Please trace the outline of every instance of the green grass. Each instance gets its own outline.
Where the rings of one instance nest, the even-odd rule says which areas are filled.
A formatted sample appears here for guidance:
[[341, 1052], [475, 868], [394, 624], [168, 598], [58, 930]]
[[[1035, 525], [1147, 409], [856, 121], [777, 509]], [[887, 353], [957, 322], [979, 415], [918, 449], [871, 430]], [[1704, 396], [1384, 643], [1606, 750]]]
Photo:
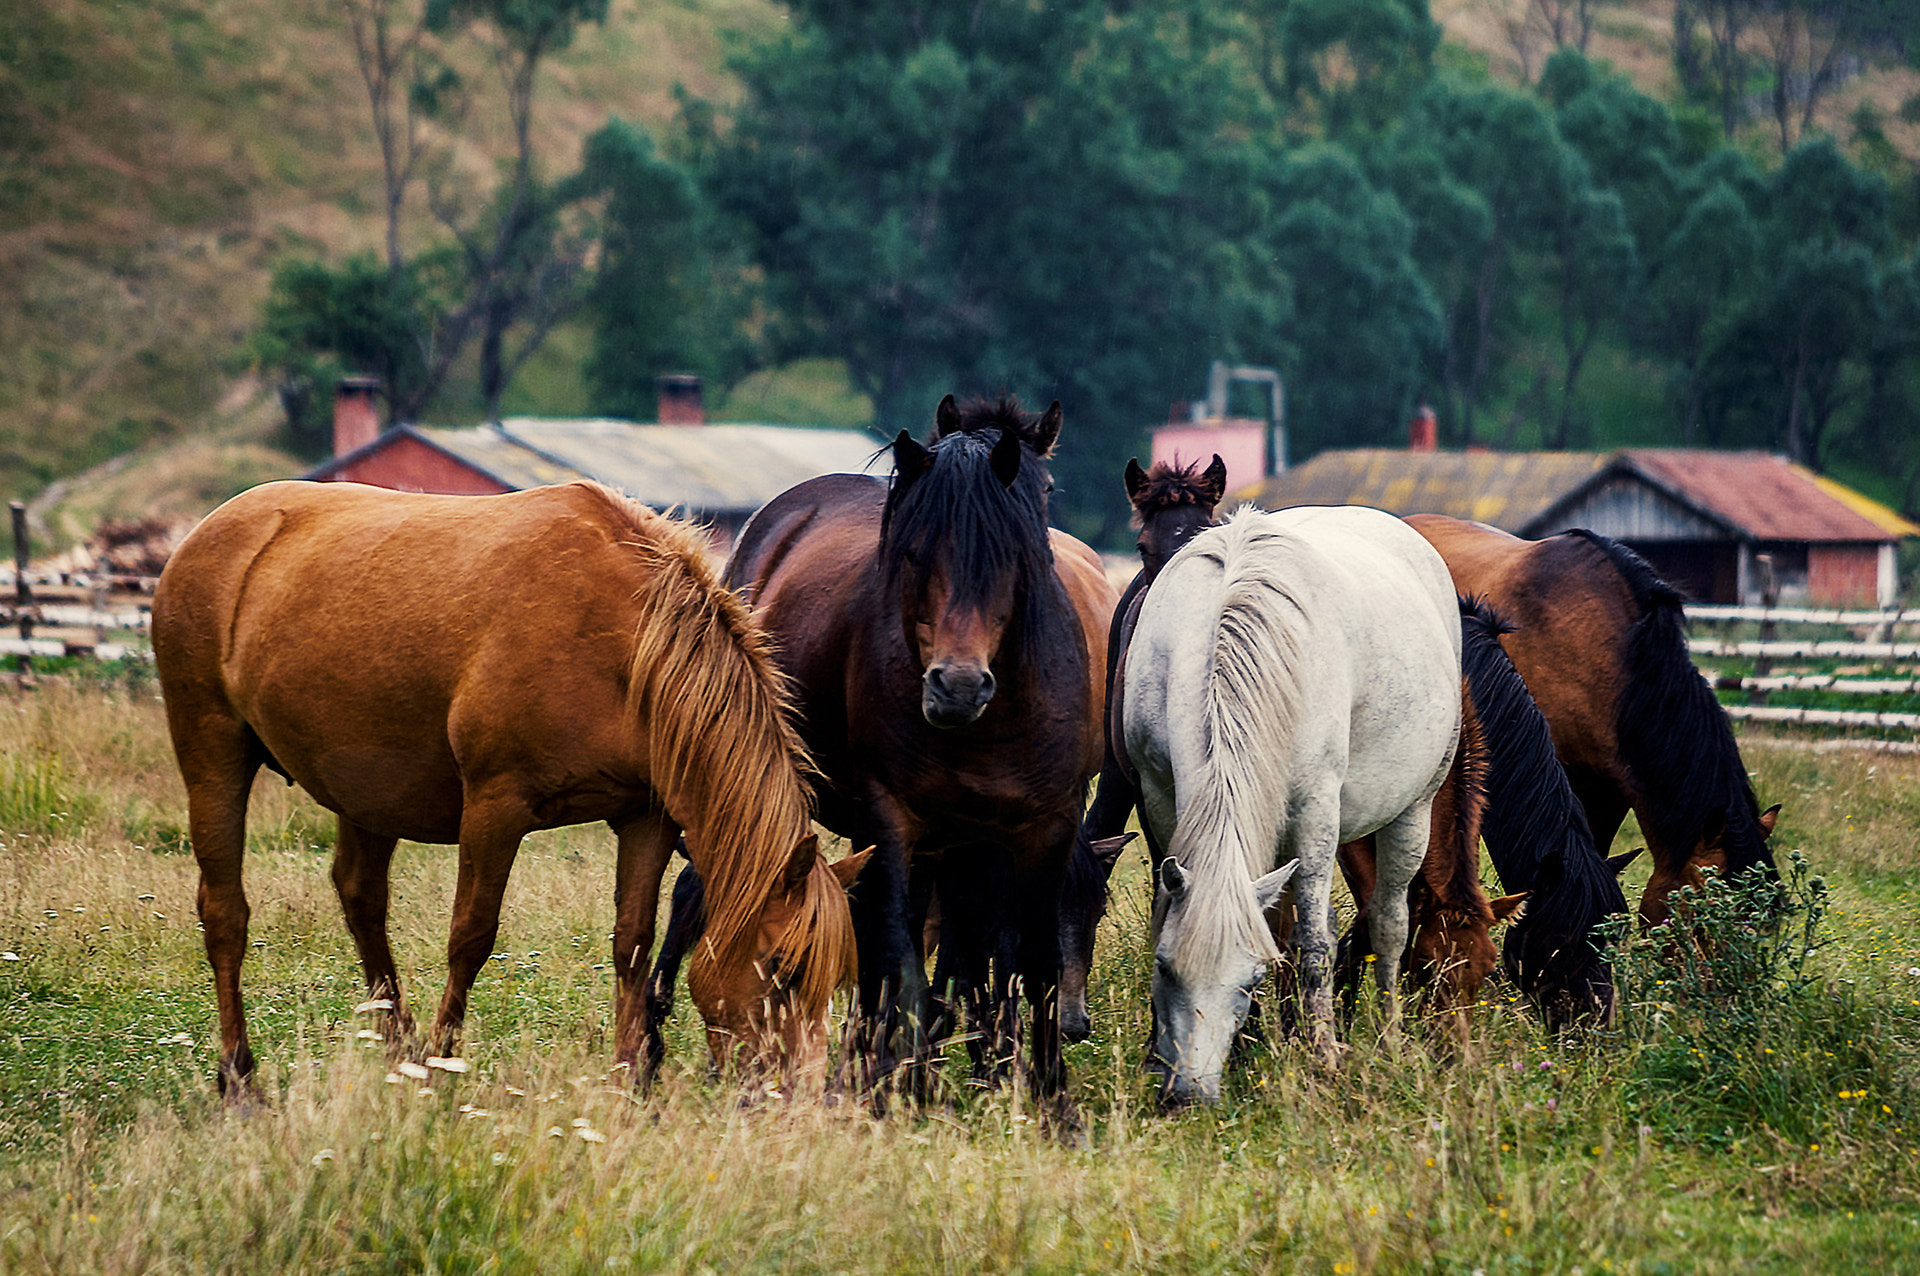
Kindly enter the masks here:
[[[1761, 798], [1785, 804], [1775, 847], [1799, 851], [1827, 883], [1825, 935], [1791, 995], [1768, 986], [1748, 1027], [1724, 1035], [1642, 999], [1615, 1040], [1565, 1044], [1544, 1039], [1526, 1008], [1496, 997], [1476, 1013], [1472, 1042], [1457, 1056], [1416, 1029], [1394, 1040], [1357, 1027], [1341, 1066], [1328, 1071], [1287, 1042], [1256, 1049], [1215, 1108], [1160, 1117], [1138, 1065], [1146, 1024], [1145, 872], [1137, 857], [1124, 862], [1092, 989], [1096, 1036], [1067, 1052], [1089, 1146], [1050, 1140], [1018, 1090], [972, 1091], [957, 1066], [930, 1107], [878, 1121], [857, 1105], [755, 1099], [707, 1078], [698, 1028], [681, 996], [667, 1073], [645, 1100], [610, 1078], [612, 838], [602, 829], [564, 830], [530, 839], [516, 866], [496, 953], [474, 989], [463, 1074], [394, 1082], [384, 1047], [358, 1038], [359, 971], [328, 880], [330, 829], [310, 803], [269, 776], [256, 788], [248, 873], [253, 942], [243, 979], [266, 1102], [250, 1112], [223, 1111], [212, 1095], [217, 1023], [192, 905], [197, 871], [177, 840], [184, 815], [152, 692], [71, 685], [0, 698], [0, 759], [27, 759], [87, 801], [77, 817], [0, 835], [0, 1269], [12, 1272], [1196, 1271], [1201, 1272], [1796, 1272], [1920, 1261], [1920, 973], [1914, 828], [1920, 825], [1920, 761], [1810, 750], [1775, 736], [1743, 736]], [[406, 993], [418, 1010], [437, 998], [455, 867], [450, 848], [404, 845], [395, 862], [393, 936]]]

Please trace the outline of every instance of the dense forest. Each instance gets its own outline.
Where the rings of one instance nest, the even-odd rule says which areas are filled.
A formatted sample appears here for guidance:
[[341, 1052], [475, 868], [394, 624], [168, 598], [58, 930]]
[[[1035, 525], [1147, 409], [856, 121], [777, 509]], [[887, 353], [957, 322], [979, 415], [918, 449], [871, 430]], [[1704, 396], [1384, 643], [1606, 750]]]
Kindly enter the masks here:
[[[648, 417], [657, 372], [698, 370], [717, 396], [756, 372], [821, 360], [843, 370], [876, 430], [918, 429], [941, 392], [1006, 390], [1066, 406], [1058, 496], [1074, 529], [1103, 540], [1117, 532], [1113, 473], [1171, 401], [1197, 395], [1211, 359], [1275, 367], [1286, 381], [1292, 460], [1329, 447], [1393, 444], [1421, 401], [1438, 409], [1443, 446], [1590, 448], [1626, 443], [1772, 449], [1912, 510], [1920, 507], [1920, 191], [1912, 158], [1893, 139], [1920, 122], [1920, 97], [1827, 109], [1851, 78], [1920, 58], [1920, 16], [1896, 0], [1680, 0], [1660, 6], [1664, 89], [1646, 91], [1594, 52], [1599, 36], [1650, 6], [1538, 0], [1501, 4], [1520, 74], [1495, 75], [1487, 55], [1446, 39], [1426, 0], [932, 1], [798, 0], [729, 44], [718, 79], [677, 89], [672, 109], [649, 121], [610, 113], [571, 154], [541, 134], [556, 65], [634, 18], [607, 0], [329, 0], [311, 26], [351, 51], [368, 171], [358, 253], [294, 242], [271, 256], [271, 285], [232, 355], [276, 388], [297, 443], [317, 448], [331, 378], [348, 371], [380, 374], [396, 420], [470, 419], [544, 405], [514, 391], [529, 367], [570, 383], [566, 409]], [[0, 119], [34, 117], [22, 87], [59, 57], [15, 40], [1, 60]], [[491, 117], [491, 162], [476, 164], [460, 140]]]

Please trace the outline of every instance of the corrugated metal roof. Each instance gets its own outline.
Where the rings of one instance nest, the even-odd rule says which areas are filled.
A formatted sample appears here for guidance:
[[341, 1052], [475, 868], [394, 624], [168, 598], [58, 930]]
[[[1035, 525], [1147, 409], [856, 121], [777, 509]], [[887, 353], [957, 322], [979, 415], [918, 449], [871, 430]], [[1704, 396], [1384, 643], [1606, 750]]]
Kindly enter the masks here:
[[1756, 539], [1811, 542], [1874, 541], [1920, 534], [1920, 529], [1873, 501], [1782, 457], [1760, 452], [1724, 452], [1678, 449], [1628, 449], [1619, 454], [1623, 461], [1657, 484], [1677, 492], [1688, 501], [1711, 510]]
[[1675, 504], [1693, 509], [1751, 539], [1819, 542], [1881, 541], [1920, 534], [1920, 528], [1884, 506], [1781, 457], [1759, 452], [1722, 452], [1682, 449], [1628, 449], [1613, 453], [1418, 452], [1388, 449], [1326, 451], [1299, 466], [1232, 495], [1268, 508], [1320, 504], [1365, 504], [1397, 514], [1441, 513], [1530, 535], [1529, 525], [1602, 483], [1625, 477], [1647, 484]]
[[1355, 449], [1321, 453], [1304, 464], [1234, 494], [1232, 500], [1248, 500], [1272, 510], [1297, 505], [1363, 504], [1398, 514], [1439, 513], [1515, 531], [1605, 468], [1607, 455], [1579, 453], [1416, 452], [1392, 449]]
[[820, 474], [840, 472], [886, 472], [891, 463], [879, 439], [861, 430], [753, 424], [668, 426], [607, 419], [565, 419], [509, 418], [497, 424], [466, 428], [420, 428], [420, 433], [453, 454], [517, 487], [529, 487], [590, 477], [657, 508], [678, 508], [695, 515], [748, 514], [787, 488]]

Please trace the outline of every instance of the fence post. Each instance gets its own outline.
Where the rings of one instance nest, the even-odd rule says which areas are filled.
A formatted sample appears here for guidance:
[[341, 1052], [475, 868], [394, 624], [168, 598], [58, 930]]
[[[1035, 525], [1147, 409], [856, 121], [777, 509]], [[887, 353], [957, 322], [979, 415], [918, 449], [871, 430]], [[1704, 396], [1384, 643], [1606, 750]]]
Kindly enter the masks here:
[[[1776, 636], [1776, 626], [1771, 614], [1778, 601], [1778, 592], [1772, 554], [1754, 555], [1761, 575], [1763, 618], [1759, 626], [1758, 641], [1763, 643], [1773, 641]], [[1753, 675], [1757, 680], [1771, 673], [1771, 657], [1760, 652], [1754, 659]], [[1766, 705], [1769, 692], [1756, 687], [1749, 693], [1749, 705]]]

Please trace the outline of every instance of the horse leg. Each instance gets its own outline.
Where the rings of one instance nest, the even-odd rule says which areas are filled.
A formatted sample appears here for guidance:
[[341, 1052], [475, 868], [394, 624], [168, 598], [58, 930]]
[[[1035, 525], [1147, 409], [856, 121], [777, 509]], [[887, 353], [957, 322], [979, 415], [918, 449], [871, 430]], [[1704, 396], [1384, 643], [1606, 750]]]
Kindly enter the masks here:
[[249, 1042], [240, 987], [240, 970], [246, 950], [250, 912], [242, 881], [246, 815], [251, 785], [264, 757], [257, 740], [242, 722], [206, 715], [195, 719], [189, 728], [175, 723], [175, 748], [188, 794], [190, 842], [201, 874], [196, 900], [208, 959], [213, 972], [221, 1035], [221, 1050], [217, 1081], [220, 1093], [231, 1102], [249, 1092], [255, 1063]]
[[[616, 981], [615, 1004], [615, 1067], [629, 1069], [629, 1076], [643, 1086], [650, 1083], [664, 1051], [653, 1020], [653, 987], [647, 980], [649, 956], [652, 950], [660, 883], [680, 831], [657, 805], [639, 816], [612, 825], [617, 839], [613, 960]], [[647, 1048], [647, 1061], [636, 1069], [645, 1035]]]
[[521, 840], [534, 825], [523, 805], [512, 799], [475, 798], [471, 793], [462, 815], [454, 905], [448, 944], [448, 972], [446, 988], [429, 1034], [433, 1053], [447, 1056], [457, 1049], [472, 983], [494, 950], [504, 889]]
[[641, 1089], [649, 1088], [666, 1056], [664, 1026], [671, 1017], [674, 1003], [674, 988], [683, 959], [704, 930], [704, 884], [696, 869], [689, 862], [676, 877], [671, 897], [668, 925], [647, 986], [639, 1081]]
[[[1333, 940], [1328, 914], [1336, 855], [1339, 801], [1337, 792], [1329, 798], [1309, 799], [1297, 817], [1292, 841], [1300, 865], [1291, 882], [1294, 914], [1291, 956], [1299, 982], [1301, 1000], [1313, 1050], [1325, 1064], [1336, 1061], [1339, 1048], [1334, 1033], [1330, 981]], [[1380, 892], [1376, 890], [1374, 903], [1378, 905]]]
[[911, 855], [918, 826], [891, 794], [877, 792], [871, 805], [875, 851], [850, 892], [860, 960], [861, 1011], [854, 1040], [864, 1062], [866, 1088], [872, 1089], [894, 1072], [902, 1058], [915, 1062], [926, 1057], [930, 993], [917, 937], [909, 932], [922, 919], [910, 909]]
[[1408, 943], [1409, 923], [1409, 889], [1424, 861], [1431, 829], [1431, 797], [1410, 807], [1375, 833], [1377, 882], [1369, 905], [1369, 931], [1376, 962], [1375, 974], [1390, 1032], [1397, 1028], [1400, 1016], [1399, 991], [1399, 967]]
[[383, 1027], [390, 1042], [396, 1043], [413, 1036], [414, 1024], [403, 1003], [388, 934], [390, 862], [398, 839], [373, 833], [343, 816], [339, 820], [331, 874], [349, 932], [360, 957], [371, 1001], [388, 1000], [391, 1008], [376, 1012], [375, 1022]]
[[1058, 993], [1061, 962], [1058, 927], [1059, 900], [1070, 825], [1057, 845], [1057, 851], [1041, 862], [1047, 869], [1016, 874], [1016, 917], [1018, 974], [1031, 1009], [1029, 1086], [1043, 1117], [1056, 1136], [1076, 1142], [1081, 1135], [1081, 1124], [1067, 1093]]

